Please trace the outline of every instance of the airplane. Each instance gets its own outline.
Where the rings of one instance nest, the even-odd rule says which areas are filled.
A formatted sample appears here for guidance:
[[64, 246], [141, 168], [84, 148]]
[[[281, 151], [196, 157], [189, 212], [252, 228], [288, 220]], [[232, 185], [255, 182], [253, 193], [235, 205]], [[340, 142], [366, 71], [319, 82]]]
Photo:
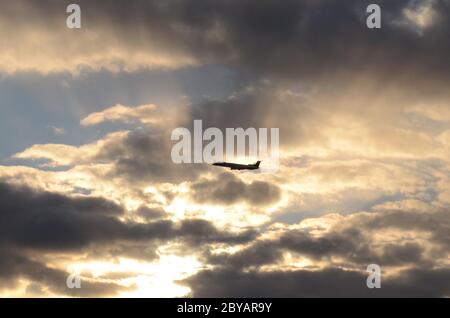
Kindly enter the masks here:
[[225, 167], [232, 169], [230, 170], [255, 170], [259, 169], [259, 168], [261, 161], [258, 161], [254, 164], [241, 164], [222, 162], [215, 163], [212, 165], [216, 166]]

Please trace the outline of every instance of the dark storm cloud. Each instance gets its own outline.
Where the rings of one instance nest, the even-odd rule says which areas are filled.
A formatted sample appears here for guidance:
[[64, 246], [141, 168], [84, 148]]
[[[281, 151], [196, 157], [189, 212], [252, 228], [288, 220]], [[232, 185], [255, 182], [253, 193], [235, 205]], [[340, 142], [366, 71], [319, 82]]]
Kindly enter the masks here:
[[114, 244], [106, 245], [99, 245], [93, 246], [83, 251], [86, 252], [89, 259], [105, 259], [117, 261], [120, 261], [120, 258], [127, 258], [134, 259], [142, 261], [155, 261], [159, 259], [158, 248], [160, 242], [145, 241], [141, 242], [134, 241], [122, 242], [114, 242]]
[[[31, 189], [25, 188], [15, 187], [3, 182], [0, 182], [0, 200], [2, 213], [11, 213], [11, 210], [15, 210], [26, 211], [33, 206], [36, 209], [43, 207], [50, 210], [57, 209], [66, 209], [68, 212], [75, 211], [89, 215], [94, 215], [116, 216], [122, 214], [123, 212], [122, 208], [118, 205], [105, 199], [96, 197], [76, 197], [72, 198], [57, 194], [56, 193], [32, 191]], [[13, 200], [15, 199], [23, 199], [21, 200]], [[31, 203], [33, 205], [27, 205]]]
[[440, 209], [437, 211], [406, 211], [398, 210], [386, 211], [382, 213], [376, 213], [369, 215], [365, 215], [355, 216], [354, 222], [363, 228], [373, 231], [385, 228], [400, 229], [406, 231], [421, 231], [430, 233], [430, 241], [431, 241], [437, 244], [445, 251], [450, 252], [450, 214], [448, 210], [444, 209]]
[[198, 244], [210, 242], [224, 243], [231, 244], [237, 244], [246, 243], [252, 241], [257, 237], [258, 233], [253, 230], [247, 230], [239, 234], [233, 234], [220, 231], [213, 225], [209, 222], [204, 220], [187, 220], [182, 222], [181, 226], [177, 231], [178, 234], [188, 240], [194, 244]]
[[346, 230], [341, 232], [337, 231], [329, 233], [322, 237], [316, 238], [309, 234], [299, 230], [291, 230], [281, 234], [276, 239], [268, 240], [258, 241], [240, 251], [233, 254], [222, 253], [216, 254], [206, 254], [207, 261], [222, 267], [237, 269], [242, 269], [250, 267], [258, 267], [273, 264], [282, 263], [284, 252], [289, 252], [316, 260], [331, 260], [333, 257], [341, 259], [349, 266], [358, 266], [373, 263], [389, 266], [424, 263], [423, 252], [423, 247], [416, 243], [405, 243], [389, 244], [382, 247], [380, 252], [376, 252], [369, 236], [365, 236], [359, 230]]
[[[0, 247], [0, 288], [7, 286], [11, 289], [19, 278], [24, 278], [33, 282], [34, 289], [42, 287], [58, 295], [67, 295], [77, 297], [88, 297], [111, 296], [117, 295], [120, 292], [129, 289], [113, 283], [93, 282], [83, 280], [81, 289], [71, 289], [67, 288], [66, 281], [69, 274], [61, 270], [51, 268], [44, 264], [29, 258], [14, 251], [12, 251], [6, 248]], [[41, 290], [38, 294], [41, 296], [43, 295]]]
[[356, 226], [351, 228], [347, 228], [341, 231], [337, 230], [331, 232], [323, 237], [315, 238], [299, 231], [290, 231], [282, 235], [277, 242], [279, 248], [317, 259], [321, 259], [329, 257], [341, 257], [347, 262], [358, 264], [368, 264], [370, 263], [383, 264], [383, 266], [392, 266], [408, 264], [418, 264], [424, 261], [423, 256], [424, 249], [421, 245], [412, 242], [391, 244], [383, 245], [380, 252], [376, 252], [370, 235], [365, 235], [364, 230]]
[[347, 271], [335, 268], [329, 268], [322, 270], [315, 271], [299, 270], [295, 271], [241, 272], [227, 269], [215, 271], [202, 271], [182, 282], [192, 288], [192, 297], [316, 297], [444, 297], [450, 294], [450, 271], [446, 269], [427, 270], [417, 269], [403, 271], [400, 276], [382, 279], [381, 289], [369, 289], [366, 285], [367, 274], [355, 271]]
[[143, 206], [142, 206], [138, 208], [135, 213], [139, 216], [147, 220], [158, 219], [166, 217], [167, 215], [162, 208], [150, 208]]
[[409, 242], [410, 243], [398, 244], [390, 244], [383, 247], [383, 252], [380, 258], [380, 263], [383, 262], [383, 264], [392, 265], [402, 264], [406, 263], [415, 264], [420, 264], [422, 260], [423, 249], [420, 245], [415, 243]]
[[[267, 265], [282, 263], [284, 252], [290, 252], [317, 261], [330, 261], [338, 259], [349, 267], [358, 267], [373, 263], [385, 266], [398, 266], [411, 265], [429, 267], [438, 262], [437, 257], [445, 260], [445, 256], [450, 252], [449, 237], [449, 219], [447, 211], [431, 211], [418, 213], [414, 211], [385, 211], [373, 213], [358, 213], [348, 217], [347, 221], [339, 222], [324, 234], [319, 236], [310, 234], [308, 231], [299, 229], [286, 229], [277, 234], [275, 238], [258, 240], [239, 251], [234, 253], [205, 253], [207, 262], [223, 268], [231, 268], [235, 270], [249, 268], [257, 268]], [[416, 233], [414, 239], [386, 242], [382, 243], [373, 236], [383, 230], [404, 231]]]
[[59, 194], [39, 191], [0, 183], [0, 281], [2, 286], [15, 287], [19, 278], [24, 278], [33, 283], [29, 287], [34, 290], [38, 290], [42, 287], [58, 295], [83, 296], [111, 296], [128, 289], [113, 283], [101, 283], [82, 278], [82, 289], [68, 289], [65, 284], [69, 273], [51, 267], [34, 259], [36, 253], [49, 252], [77, 252], [81, 250], [89, 256], [112, 258], [125, 256], [139, 259], [152, 260], [158, 257], [156, 250], [159, 242], [180, 241], [187, 247], [205, 247], [210, 243], [239, 244], [254, 240], [259, 233], [251, 230], [235, 233], [220, 230], [207, 221], [197, 219], [187, 220], [176, 223], [166, 220], [162, 220], [141, 224], [120, 221], [117, 216], [123, 213], [122, 208], [112, 202], [99, 198], [69, 197]]
[[0, 246], [15, 246], [26, 248], [57, 250], [64, 250], [79, 249], [94, 244], [110, 245], [114, 241], [142, 241], [183, 239], [192, 244], [211, 243], [242, 243], [253, 239], [257, 233], [251, 231], [235, 234], [219, 230], [205, 220], [187, 220], [177, 223], [167, 220], [162, 220], [141, 224], [129, 222], [123, 222], [113, 215], [104, 212], [104, 206], [110, 206], [112, 210], [121, 210], [117, 205], [102, 199], [80, 198], [71, 198], [61, 195], [35, 191], [25, 188], [17, 188], [0, 182]]
[[[193, 297], [444, 297], [450, 294], [450, 270], [442, 267], [450, 250], [448, 244], [448, 212], [436, 211], [417, 213], [413, 211], [382, 211], [384, 212], [360, 213], [346, 217], [345, 221], [338, 222], [325, 233], [320, 235], [312, 235], [308, 231], [299, 229], [286, 229], [277, 234], [274, 238], [258, 240], [236, 253], [205, 253], [206, 262], [213, 265], [212, 269], [199, 272], [183, 282], [191, 287]], [[273, 269], [274, 266], [284, 264], [283, 257], [285, 252], [293, 253], [325, 264], [323, 269], [313, 269], [285, 270]], [[379, 264], [384, 274], [390, 268], [402, 267], [407, 269], [382, 277], [382, 288], [377, 290], [369, 290], [365, 284], [367, 275], [364, 271], [368, 264]], [[415, 232], [414, 239], [381, 241], [374, 237], [382, 230]], [[336, 266], [342, 266], [348, 270], [342, 270]], [[272, 266], [262, 270], [263, 265]]]
[[277, 246], [277, 244], [272, 241], [263, 241], [252, 244], [251, 246], [233, 254], [228, 254], [224, 253], [214, 254], [206, 253], [207, 262], [218, 266], [236, 270], [242, 269], [248, 267], [258, 267], [263, 265], [274, 264], [282, 260], [283, 250]]
[[192, 192], [191, 196], [196, 202], [203, 203], [231, 204], [241, 202], [246, 202], [253, 205], [267, 205], [275, 202], [279, 200], [281, 196], [281, 192], [278, 186], [262, 181], [256, 181], [247, 184], [232, 174], [228, 173], [222, 173], [212, 180], [201, 180], [193, 184], [191, 188]]
[[[231, 254], [223, 253], [206, 255], [209, 263], [215, 265], [214, 269], [202, 271], [190, 277], [183, 282], [191, 288], [193, 297], [447, 297], [450, 292], [450, 271], [437, 265], [442, 260], [445, 264], [445, 256], [450, 251], [444, 239], [436, 240], [440, 245], [441, 249], [439, 253], [426, 256], [424, 247], [417, 241], [396, 242], [392, 241], [387, 244], [381, 244], [370, 235], [370, 231], [385, 229], [424, 230], [432, 233], [447, 229], [448, 219], [441, 214], [429, 215], [420, 220], [413, 212], [409, 212], [411, 222], [401, 222], [399, 216], [388, 215], [384, 213], [360, 214], [338, 226], [319, 238], [300, 230], [286, 230], [275, 238], [258, 241], [238, 252]], [[331, 260], [331, 257], [341, 259], [345, 267], [354, 270], [343, 270], [329, 265], [319, 270], [257, 270], [264, 265], [274, 265], [282, 261], [285, 250], [317, 260]], [[393, 275], [382, 276], [382, 289], [371, 290], [366, 287], [366, 279], [368, 274], [364, 272], [367, 264], [380, 264], [382, 270], [394, 266], [405, 266], [409, 268]], [[414, 227], [408, 227], [414, 222]]]
[[149, 181], [158, 181], [171, 182], [184, 181], [196, 178], [208, 166], [199, 164], [193, 165], [178, 165], [172, 162], [170, 154], [172, 147], [170, 136], [171, 130], [154, 132], [144, 131], [134, 131], [130, 132], [122, 139], [113, 141], [103, 145], [93, 160], [97, 162], [114, 162], [115, 168], [108, 177], [123, 177], [133, 183], [145, 183]]
[[[83, 12], [85, 30], [109, 29], [125, 47], [130, 47], [162, 50], [168, 55], [178, 52], [184, 56], [191, 56], [203, 63], [223, 63], [254, 74], [269, 76], [273, 75], [286, 78], [303, 78], [317, 75], [326, 77], [333, 72], [368, 69], [377, 73], [400, 71], [425, 76], [441, 74], [448, 78], [449, 66], [447, 58], [450, 47], [448, 43], [450, 6], [447, 0], [434, 1], [433, 8], [441, 18], [420, 34], [411, 27], [402, 27], [403, 10], [408, 7], [415, 8], [426, 1], [400, 0], [396, 1], [382, 0], [377, 2], [382, 8], [382, 30], [370, 30], [365, 26], [366, 8], [371, 1], [350, 0], [345, 2], [330, 0], [287, 0], [283, 1], [255, 0], [234, 1], [226, 0], [209, 1], [205, 0], [188, 1], [170, 0], [166, 2], [137, 0], [124, 3], [120, 1], [79, 1]], [[59, 1], [21, 1], [32, 9], [28, 14], [51, 23], [63, 23], [65, 18], [64, 8], [67, 3]], [[12, 13], [9, 7], [4, 11]]]
[[[118, 233], [123, 233], [124, 228], [111, 211], [116, 213], [123, 210], [115, 204], [102, 199], [82, 198], [71, 198], [47, 192], [38, 192], [25, 188], [17, 188], [5, 183], [0, 183], [0, 217], [1, 221], [0, 244], [15, 244], [27, 247], [36, 247], [60, 249], [78, 248], [96, 240], [102, 241]], [[109, 206], [109, 210], [104, 209]]]
[[[24, 188], [14, 188], [7, 184], [0, 184], [1, 226], [0, 243], [12, 244], [27, 247], [57, 249], [63, 249], [80, 248], [87, 245], [91, 242], [105, 242], [111, 239], [126, 236], [129, 229], [115, 217], [99, 213], [101, 206], [94, 210], [95, 202], [88, 198], [69, 198], [61, 195], [44, 192], [37, 192]], [[92, 210], [89, 214], [81, 207], [88, 206]]]

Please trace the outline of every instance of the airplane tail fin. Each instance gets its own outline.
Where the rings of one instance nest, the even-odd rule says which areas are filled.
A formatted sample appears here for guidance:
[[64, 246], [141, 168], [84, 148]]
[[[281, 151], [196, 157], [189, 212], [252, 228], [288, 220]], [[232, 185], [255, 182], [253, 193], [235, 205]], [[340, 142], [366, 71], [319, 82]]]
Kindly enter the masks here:
[[259, 168], [261, 161], [257, 161], [255, 164], [256, 167]]

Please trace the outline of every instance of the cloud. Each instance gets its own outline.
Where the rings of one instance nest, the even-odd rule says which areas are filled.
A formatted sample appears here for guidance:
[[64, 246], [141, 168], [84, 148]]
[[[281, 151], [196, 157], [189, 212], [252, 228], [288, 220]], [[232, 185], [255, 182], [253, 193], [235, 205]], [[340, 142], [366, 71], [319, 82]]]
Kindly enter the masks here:
[[139, 216], [145, 219], [154, 219], [163, 218], [167, 215], [166, 214], [163, 209], [159, 208], [149, 208], [145, 206], [140, 206], [136, 212]]
[[435, 270], [407, 270], [402, 272], [400, 277], [392, 279], [388, 278], [382, 281], [382, 289], [369, 289], [365, 284], [367, 275], [357, 271], [347, 271], [335, 268], [330, 268], [316, 271], [302, 270], [293, 271], [249, 272], [237, 272], [230, 270], [223, 270], [215, 271], [205, 270], [185, 280], [184, 283], [192, 287], [192, 297], [217, 297], [221, 298], [236, 297], [240, 298], [257, 297], [336, 297], [340, 298], [351, 297], [444, 297], [450, 293], [448, 282], [450, 281], [450, 273], [447, 269]]
[[[301, 259], [307, 259], [327, 267], [343, 265], [347, 268], [356, 268], [373, 263], [386, 267], [426, 264], [435, 261], [427, 251], [427, 247], [431, 242], [418, 232], [414, 239], [408, 240], [397, 239], [395, 243], [384, 242], [377, 237], [375, 232], [363, 223], [355, 222], [350, 217], [339, 222], [337, 226], [320, 235], [311, 233], [306, 229], [288, 229], [271, 233], [272, 238], [259, 240], [234, 253], [206, 253], [208, 262], [220, 268], [230, 268], [237, 269], [259, 268], [272, 265], [289, 266], [289, 256], [295, 255]], [[439, 246], [448, 252], [449, 249], [445, 241], [438, 241]]]
[[146, 130], [142, 131], [134, 131], [126, 133], [120, 140], [113, 140], [102, 145], [93, 159], [94, 162], [112, 162], [115, 168], [111, 170], [111, 177], [122, 177], [135, 182], [145, 182], [152, 180], [170, 182], [182, 181], [193, 179], [206, 169], [204, 165], [178, 165], [172, 162], [170, 155], [172, 147], [169, 132], [163, 131], [152, 132]]
[[[15, 281], [19, 279], [25, 279], [32, 282], [27, 286], [35, 289], [38, 288], [37, 296], [45, 296], [44, 290], [49, 293], [47, 295], [65, 295], [75, 297], [107, 297], [116, 296], [120, 293], [133, 288], [123, 286], [110, 282], [91, 281], [87, 279], [83, 278], [82, 284], [82, 288], [78, 289], [71, 289], [67, 288], [66, 281], [70, 273], [46, 266], [46, 264], [30, 259], [25, 256], [11, 250], [0, 247], [0, 279], [4, 282], [9, 280], [8, 287], [13, 287]], [[1, 288], [6, 286], [2, 284]]]
[[64, 128], [62, 128], [52, 126], [47, 127], [50, 128], [55, 135], [60, 136], [65, 134], [66, 132]]
[[404, 17], [405, 19], [404, 24], [408, 25], [414, 29], [418, 31], [419, 34], [423, 34], [423, 31], [433, 26], [433, 24], [438, 23], [441, 17], [439, 13], [435, 11], [436, 1], [432, 0], [430, 1], [424, 1], [417, 3], [412, 2], [412, 5], [406, 7], [403, 11]]
[[[67, 4], [50, 0], [43, 1], [39, 6], [27, 0], [5, 5], [1, 18], [5, 22], [0, 29], [0, 33], [5, 36], [4, 46], [9, 50], [2, 50], [0, 57], [0, 67], [3, 72], [11, 73], [33, 71], [45, 74], [59, 72], [69, 72], [73, 74], [80, 74], [85, 70], [98, 71], [106, 69], [112, 72], [122, 70], [132, 71], [144, 68], [149, 69], [157, 67], [167, 69], [197, 64], [196, 59], [181, 48], [165, 41], [154, 27], [161, 23], [161, 19], [153, 20], [153, 28], [142, 28], [140, 33], [128, 28], [118, 29], [114, 26], [121, 14], [117, 11], [113, 15], [111, 9], [120, 10], [120, 2], [111, 2], [101, 5], [86, 1], [79, 1], [82, 12], [82, 29], [67, 29], [66, 24], [67, 15], [66, 10]], [[12, 25], [17, 34], [24, 41], [19, 41], [14, 37], [5, 37], [11, 31]], [[144, 5], [150, 14], [152, 9], [156, 9], [157, 4]], [[127, 10], [124, 14], [128, 16], [131, 12]], [[134, 17], [140, 19], [139, 14]], [[15, 17], [22, 17], [18, 21]], [[30, 28], [31, 23], [34, 27]]]
[[105, 260], [129, 258], [141, 261], [153, 262], [160, 257], [159, 249], [163, 244], [184, 249], [201, 251], [215, 244], [224, 244], [228, 246], [244, 244], [255, 239], [258, 234], [257, 230], [235, 230], [220, 229], [206, 220], [190, 218], [176, 222], [158, 217], [148, 217], [149, 209], [141, 208], [136, 212], [140, 216], [144, 215], [143, 222], [139, 223], [130, 220], [124, 208], [114, 202], [101, 198], [82, 196], [71, 196], [13, 185], [1, 182], [0, 188], [0, 277], [11, 290], [19, 284], [19, 280], [25, 280], [33, 290], [42, 289], [40, 296], [65, 295], [81, 297], [115, 296], [120, 293], [128, 292], [136, 287], [113, 280], [102, 280], [82, 272], [82, 289], [72, 290], [66, 288], [66, 279], [69, 275], [64, 264], [90, 260]]
[[[448, 237], [448, 213], [440, 211], [429, 212], [397, 211], [379, 211], [370, 213], [357, 213], [336, 219], [327, 226], [325, 222], [326, 217], [306, 220], [296, 225], [272, 225], [255, 241], [236, 251], [230, 252], [205, 252], [205, 262], [213, 266], [209, 269], [201, 271], [182, 281], [191, 288], [193, 297], [446, 297], [449, 293], [450, 274], [448, 270], [448, 256], [450, 252]], [[375, 290], [368, 289], [365, 284], [367, 276], [365, 269], [370, 264], [379, 264], [382, 269], [382, 288]], [[431, 287], [430, 282], [436, 282], [436, 286]]]
[[255, 232], [247, 232], [240, 234], [227, 233], [217, 229], [212, 224], [202, 220], [185, 220], [178, 224], [168, 220], [162, 220], [146, 223], [123, 222], [117, 217], [123, 213], [123, 209], [115, 203], [100, 198], [80, 197], [69, 197], [59, 194], [36, 191], [26, 188], [18, 188], [4, 183], [0, 183], [1, 226], [0, 245], [13, 245], [18, 247], [48, 250], [75, 250], [87, 247], [92, 244], [107, 245], [111, 244], [115, 241], [133, 241], [172, 240], [183, 238], [189, 241], [198, 243], [215, 242], [243, 242], [253, 239]]
[[[4, 45], [9, 49], [2, 51], [0, 68], [5, 72], [13, 73], [18, 71], [59, 72], [80, 72], [85, 68], [97, 71], [101, 69], [132, 71], [153, 68], [171, 68], [214, 63], [229, 65], [254, 74], [287, 78], [302, 78], [352, 70], [369, 69], [375, 73], [388, 72], [392, 66], [429, 78], [432, 72], [443, 74], [449, 70], [445, 67], [448, 31], [448, 6], [446, 1], [434, 1], [431, 12], [440, 12], [441, 22], [430, 25], [427, 11], [411, 8], [410, 1], [378, 1], [383, 10], [383, 28], [376, 32], [365, 27], [366, 7], [371, 2], [354, 0], [338, 4], [330, 0], [317, 2], [308, 0], [275, 2], [253, 0], [235, 3], [223, 0], [213, 2], [201, 0], [194, 4], [173, 0], [162, 5], [157, 1], [136, 1], [133, 6], [122, 6], [118, 0], [100, 4], [89, 1], [80, 1], [83, 22], [80, 30], [68, 30], [65, 25], [65, 4], [49, 0], [37, 4], [25, 0], [12, 3], [5, 6], [1, 16], [3, 23], [0, 32], [5, 39]], [[418, 37], [410, 29], [399, 27], [397, 22], [405, 19], [405, 12], [408, 19], [423, 28], [424, 36]], [[21, 16], [22, 20], [13, 24], [14, 16]], [[17, 37], [4, 36], [11, 33], [12, 27]]]
[[276, 202], [281, 198], [281, 192], [278, 186], [262, 181], [255, 181], [248, 184], [242, 181], [237, 177], [230, 173], [222, 173], [212, 180], [201, 180], [194, 183], [191, 187], [192, 192], [191, 195], [194, 201], [201, 203], [206, 203], [210, 202], [224, 205], [228, 205], [241, 202], [246, 202], [252, 205], [263, 205], [267, 206]]
[[204, 165], [178, 165], [172, 162], [170, 155], [172, 147], [169, 131], [163, 130], [152, 131], [145, 129], [141, 130], [114, 132], [95, 142], [77, 147], [60, 144], [35, 145], [13, 156], [19, 159], [41, 159], [49, 161], [43, 166], [78, 166], [84, 164], [103, 166], [109, 165], [106, 170], [98, 171], [106, 178], [123, 178], [131, 182], [144, 183], [150, 180], [163, 181], [172, 181], [193, 179], [206, 169]]
[[62, 144], [36, 144], [25, 150], [14, 155], [13, 158], [20, 159], [33, 159], [31, 160], [43, 159], [48, 161], [47, 165], [54, 166], [68, 166], [82, 163], [91, 160], [99, 151], [102, 147], [106, 147], [118, 139], [125, 138], [128, 132], [122, 131], [115, 132], [108, 135], [94, 143], [80, 146], [79, 147]]
[[143, 105], [133, 108], [118, 104], [112, 107], [106, 109], [100, 112], [93, 113], [89, 115], [85, 118], [81, 120], [81, 125], [86, 126], [97, 125], [106, 121], [121, 121], [126, 122], [132, 120], [140, 120], [148, 123], [152, 122], [151, 116], [157, 106], [152, 104], [148, 105]]
[[[32, 294], [75, 295], [65, 289], [66, 263], [88, 265], [84, 262], [119, 262], [132, 258], [148, 266], [163, 255], [182, 255], [200, 259], [201, 263], [183, 283], [192, 289], [192, 295], [210, 297], [321, 296], [449, 296], [449, 161], [449, 83], [448, 44], [450, 8], [447, 1], [382, 1], [382, 30], [370, 30], [365, 27], [366, 1], [290, 1], [274, 2], [262, 0], [232, 1], [135, 1], [130, 6], [117, 1], [97, 2], [80, 0], [83, 22], [81, 31], [65, 28], [65, 4], [52, 0], [36, 2], [22, 0], [5, 3], [0, 13], [0, 35], [4, 39], [0, 57], [0, 73], [26, 78], [26, 72], [69, 73], [84, 86], [87, 72], [101, 72], [101, 78], [116, 78], [115, 72], [134, 72], [138, 79], [146, 79], [152, 68], [165, 69], [169, 77], [181, 75], [173, 69], [189, 67], [181, 76], [191, 76], [192, 67], [221, 64], [224, 78], [231, 70], [234, 91], [224, 97], [189, 96], [190, 103], [173, 107], [156, 107], [153, 100], [141, 101], [142, 96], [130, 96], [124, 99], [143, 103], [133, 107], [104, 93], [110, 107], [74, 120], [85, 133], [108, 131], [105, 136], [75, 146], [71, 134], [58, 136], [59, 143], [35, 144], [10, 158], [14, 162], [31, 159], [36, 168], [21, 166], [0, 166], [0, 277], [12, 288], [27, 280], [26, 290]], [[230, 173], [205, 164], [176, 165], [170, 159], [172, 129], [180, 126], [191, 128], [194, 120], [203, 120], [203, 128], [280, 128], [280, 170], [274, 175]], [[107, 269], [100, 280], [91, 273], [85, 275], [87, 289], [83, 295], [116, 295], [128, 291]], [[367, 290], [365, 267], [374, 262], [383, 267], [382, 290]], [[127, 124], [128, 131], [110, 132], [114, 123]], [[64, 85], [64, 89], [72, 93], [72, 86]]]

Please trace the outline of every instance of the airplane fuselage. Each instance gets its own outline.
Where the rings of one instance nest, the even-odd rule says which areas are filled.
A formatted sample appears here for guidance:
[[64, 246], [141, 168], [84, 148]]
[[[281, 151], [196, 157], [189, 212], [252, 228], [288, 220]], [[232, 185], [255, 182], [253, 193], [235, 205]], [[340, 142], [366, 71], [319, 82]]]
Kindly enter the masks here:
[[255, 163], [257, 164], [240, 164], [224, 162], [218, 162], [220, 163], [215, 163], [212, 165], [217, 166], [229, 168], [232, 170], [255, 170], [259, 169], [259, 164], [260, 162]]

